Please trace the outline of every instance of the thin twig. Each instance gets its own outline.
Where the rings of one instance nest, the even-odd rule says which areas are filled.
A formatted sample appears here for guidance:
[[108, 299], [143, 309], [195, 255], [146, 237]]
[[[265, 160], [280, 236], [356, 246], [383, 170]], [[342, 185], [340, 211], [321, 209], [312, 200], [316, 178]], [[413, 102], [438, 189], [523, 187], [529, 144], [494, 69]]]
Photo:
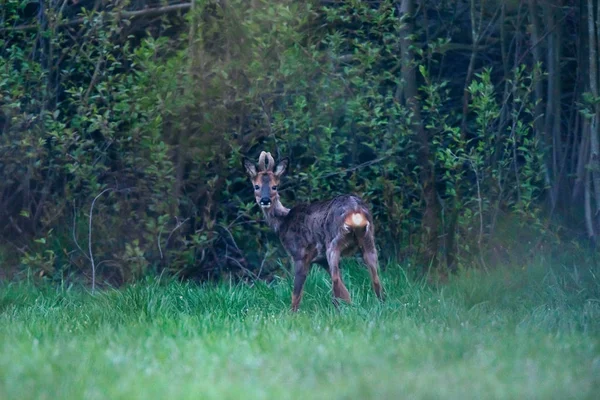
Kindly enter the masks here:
[[[330, 177], [348, 173], [359, 169], [363, 167], [369, 166], [383, 161], [391, 157], [390, 155], [382, 157], [362, 163], [349, 168], [327, 174], [320, 177], [320, 179], [325, 179]], [[300, 180], [305, 178], [299, 177], [299, 179], [294, 183], [288, 186], [283, 190], [292, 188], [297, 186], [301, 183]]]
[[226, 253], [225, 258], [232, 261], [243, 271], [252, 277], [253, 279], [258, 280], [258, 276], [251, 271], [245, 267], [236, 259], [227, 254]]
[[83, 102], [87, 105], [89, 98], [90, 94], [93, 88], [96, 84], [98, 80], [100, 73], [100, 68], [101, 68], [104, 61], [104, 58], [102, 54], [100, 54], [96, 63], [94, 72], [92, 78], [88, 87], [85, 93]]
[[561, 26], [562, 22], [568, 17], [570, 16], [573, 11], [571, 10], [568, 12], [548, 30], [534, 43], [524, 52], [515, 64], [515, 67], [519, 65], [528, 54], [535, 48], [550, 34], [556, 29]]
[[89, 260], [89, 257], [87, 253], [83, 250], [78, 242], [76, 228], [76, 215], [77, 217], [76, 211], [75, 202], [73, 202], [73, 224], [72, 235], [74, 242], [76, 246], [83, 255]]
[[386, 156], [371, 160], [346, 169], [339, 171], [327, 174], [321, 177], [321, 179], [324, 179], [333, 176], [343, 174], [354, 171], [363, 167], [369, 166], [375, 164], [376, 164], [389, 158], [391, 157], [389, 156]]
[[260, 278], [263, 268], [268, 257], [272, 255], [274, 253], [271, 251], [268, 250], [268, 248], [261, 262], [261, 264], [259, 270], [257, 274], [257, 277]]
[[222, 228], [225, 232], [227, 232], [235, 249], [241, 252], [241, 251], [236, 242], [230, 230], [226, 227], [223, 225], [219, 224], [215, 226]]
[[476, 165], [471, 158], [464, 157], [455, 155], [451, 150], [448, 150], [449, 153], [457, 159], [460, 159], [469, 162], [475, 174], [477, 191], [477, 197], [479, 212], [479, 218], [480, 228], [478, 238], [478, 244], [480, 260], [483, 267], [487, 269], [486, 263], [483, 258], [482, 245], [484, 225], [483, 220], [483, 214], [482, 199], [480, 187], [480, 181], [479, 176]]
[[93, 257], [92, 244], [92, 228], [93, 210], [97, 199], [105, 193], [114, 190], [113, 188], [106, 188], [96, 196], [92, 202], [90, 209], [89, 218], [88, 246], [89, 254], [89, 259], [91, 263], [92, 269], [92, 295], [95, 291], [96, 271], [96, 267], [95, 262]]
[[[190, 219], [189, 217], [181, 221], [177, 221], [176, 227], [172, 229], [170, 233], [166, 240], [165, 244], [165, 248], [167, 248], [170, 239], [174, 232], [178, 229], [186, 222]], [[162, 227], [159, 233], [157, 241], [161, 259], [164, 259], [160, 241], [161, 236], [162, 232]]]
[[271, 115], [267, 110], [266, 105], [261, 95], [259, 98], [261, 105], [262, 110], [267, 120], [267, 123], [269, 131], [269, 136], [271, 136], [272, 137], [274, 141], [277, 154], [277, 156], [280, 160], [281, 156], [281, 155], [277, 138], [272, 129]]

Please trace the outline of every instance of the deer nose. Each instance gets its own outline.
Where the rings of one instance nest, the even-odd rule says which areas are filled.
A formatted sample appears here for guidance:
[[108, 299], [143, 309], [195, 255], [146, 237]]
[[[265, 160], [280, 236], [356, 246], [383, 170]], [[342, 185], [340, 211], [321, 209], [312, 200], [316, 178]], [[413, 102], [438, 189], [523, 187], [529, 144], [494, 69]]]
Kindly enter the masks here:
[[270, 198], [266, 197], [264, 197], [260, 199], [260, 205], [263, 206], [268, 206], [272, 203], [271, 202]]

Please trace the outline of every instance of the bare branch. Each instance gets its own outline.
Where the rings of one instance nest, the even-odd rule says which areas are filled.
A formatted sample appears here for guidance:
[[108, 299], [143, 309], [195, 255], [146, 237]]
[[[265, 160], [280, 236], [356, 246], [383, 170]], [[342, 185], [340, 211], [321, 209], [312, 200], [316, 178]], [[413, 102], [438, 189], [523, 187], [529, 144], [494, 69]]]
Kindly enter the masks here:
[[[102, 14], [105, 21], [112, 20], [116, 20], [131, 19], [141, 17], [148, 17], [157, 16], [178, 11], [188, 11], [191, 7], [192, 3], [184, 3], [135, 11], [123, 11], [115, 13]], [[5, 28], [0, 29], [0, 32], [17, 31], [26, 31], [37, 30], [40, 26], [37, 24], [31, 24], [29, 25], [21, 25], [13, 27]], [[66, 21], [56, 26], [58, 28], [79, 25], [85, 22], [87, 18], [81, 17]]]
[[98, 80], [100, 73], [100, 69], [104, 60], [104, 56], [101, 54], [98, 58], [92, 78], [84, 96], [84, 104], [87, 104], [89, 99], [90, 94], [93, 88], [96, 84]]
[[[177, 220], [177, 224], [176, 225], [170, 233], [166, 240], [165, 244], [165, 248], [167, 247], [170, 239], [174, 232], [180, 228], [186, 222], [191, 218], [187, 218], [182, 221]], [[161, 259], [164, 259], [163, 254], [161, 246], [161, 241], [162, 227], [159, 233], [157, 241]]]
[[[362, 163], [349, 168], [344, 169], [334, 172], [326, 174], [319, 178], [324, 179], [334, 176], [345, 174], [359, 169], [368, 166], [376, 164], [390, 158], [390, 156], [385, 156], [379, 158]], [[300, 180], [306, 178], [302, 177], [298, 177], [300, 178], [294, 183], [290, 185], [286, 185], [284, 189], [280, 190], [280, 192], [297, 186], [301, 184]]]
[[365, 162], [349, 168], [327, 174], [321, 177], [323, 179], [333, 176], [343, 174], [357, 170], [364, 167], [376, 164], [389, 158], [391, 156], [385, 156], [376, 159]]
[[515, 64], [516, 67], [521, 64], [525, 57], [541, 43], [542, 43], [545, 38], [559, 28], [566, 18], [572, 15], [573, 11], [571, 9], [569, 12], [565, 12], [565, 15], [559, 20], [550, 28], [534, 43], [527, 49], [523, 53]]
[[96, 271], [96, 267], [95, 262], [93, 257], [92, 244], [92, 229], [93, 211], [95, 204], [99, 197], [100, 197], [105, 193], [115, 189], [109, 188], [105, 189], [96, 196], [92, 202], [90, 209], [89, 218], [88, 246], [89, 255], [89, 259], [91, 263], [92, 269], [92, 295], [95, 291]]
[[480, 226], [478, 238], [478, 244], [480, 261], [485, 269], [487, 266], [483, 257], [483, 250], [482, 246], [483, 238], [484, 227], [483, 216], [483, 204], [481, 191], [480, 184], [480, 178], [477, 167], [475, 163], [472, 158], [465, 157], [456, 155], [452, 151], [448, 149], [447, 152], [457, 159], [465, 161], [469, 163], [475, 175], [476, 180], [477, 196], [477, 200], [479, 211], [479, 222]]
[[76, 225], [76, 215], [77, 217], [75, 203], [73, 203], [73, 223], [72, 234], [73, 240], [76, 246], [83, 255], [89, 260], [89, 257], [87, 253], [83, 250], [78, 242], [77, 236]]

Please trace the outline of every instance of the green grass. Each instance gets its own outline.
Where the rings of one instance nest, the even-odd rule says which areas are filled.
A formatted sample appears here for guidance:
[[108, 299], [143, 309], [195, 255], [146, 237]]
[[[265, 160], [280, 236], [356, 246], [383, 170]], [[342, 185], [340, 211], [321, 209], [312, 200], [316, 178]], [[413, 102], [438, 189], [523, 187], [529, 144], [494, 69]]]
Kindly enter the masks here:
[[201, 286], [190, 284], [145, 282], [119, 290], [108, 290], [92, 296], [84, 290], [30, 286], [18, 284], [0, 286], [0, 399], [253, 399], [257, 398], [428, 399], [578, 399], [595, 398], [600, 388], [600, 269], [588, 266], [535, 265], [528, 268], [464, 274], [438, 289], [408, 278], [398, 266], [389, 266], [382, 276], [389, 297], [383, 305], [375, 301], [366, 271], [351, 263], [344, 267], [344, 277], [355, 302], [336, 311], [331, 304], [328, 276], [315, 267], [308, 279], [300, 314], [293, 315], [289, 311], [291, 282], [283, 280], [272, 284]]

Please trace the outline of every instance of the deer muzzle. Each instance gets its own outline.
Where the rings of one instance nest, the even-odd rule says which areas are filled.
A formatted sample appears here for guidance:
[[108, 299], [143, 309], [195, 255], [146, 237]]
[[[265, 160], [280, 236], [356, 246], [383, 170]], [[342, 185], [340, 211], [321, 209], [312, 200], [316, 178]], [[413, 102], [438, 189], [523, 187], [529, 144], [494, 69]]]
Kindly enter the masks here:
[[259, 202], [260, 206], [263, 207], [270, 207], [271, 205], [271, 199], [268, 197], [262, 197]]

